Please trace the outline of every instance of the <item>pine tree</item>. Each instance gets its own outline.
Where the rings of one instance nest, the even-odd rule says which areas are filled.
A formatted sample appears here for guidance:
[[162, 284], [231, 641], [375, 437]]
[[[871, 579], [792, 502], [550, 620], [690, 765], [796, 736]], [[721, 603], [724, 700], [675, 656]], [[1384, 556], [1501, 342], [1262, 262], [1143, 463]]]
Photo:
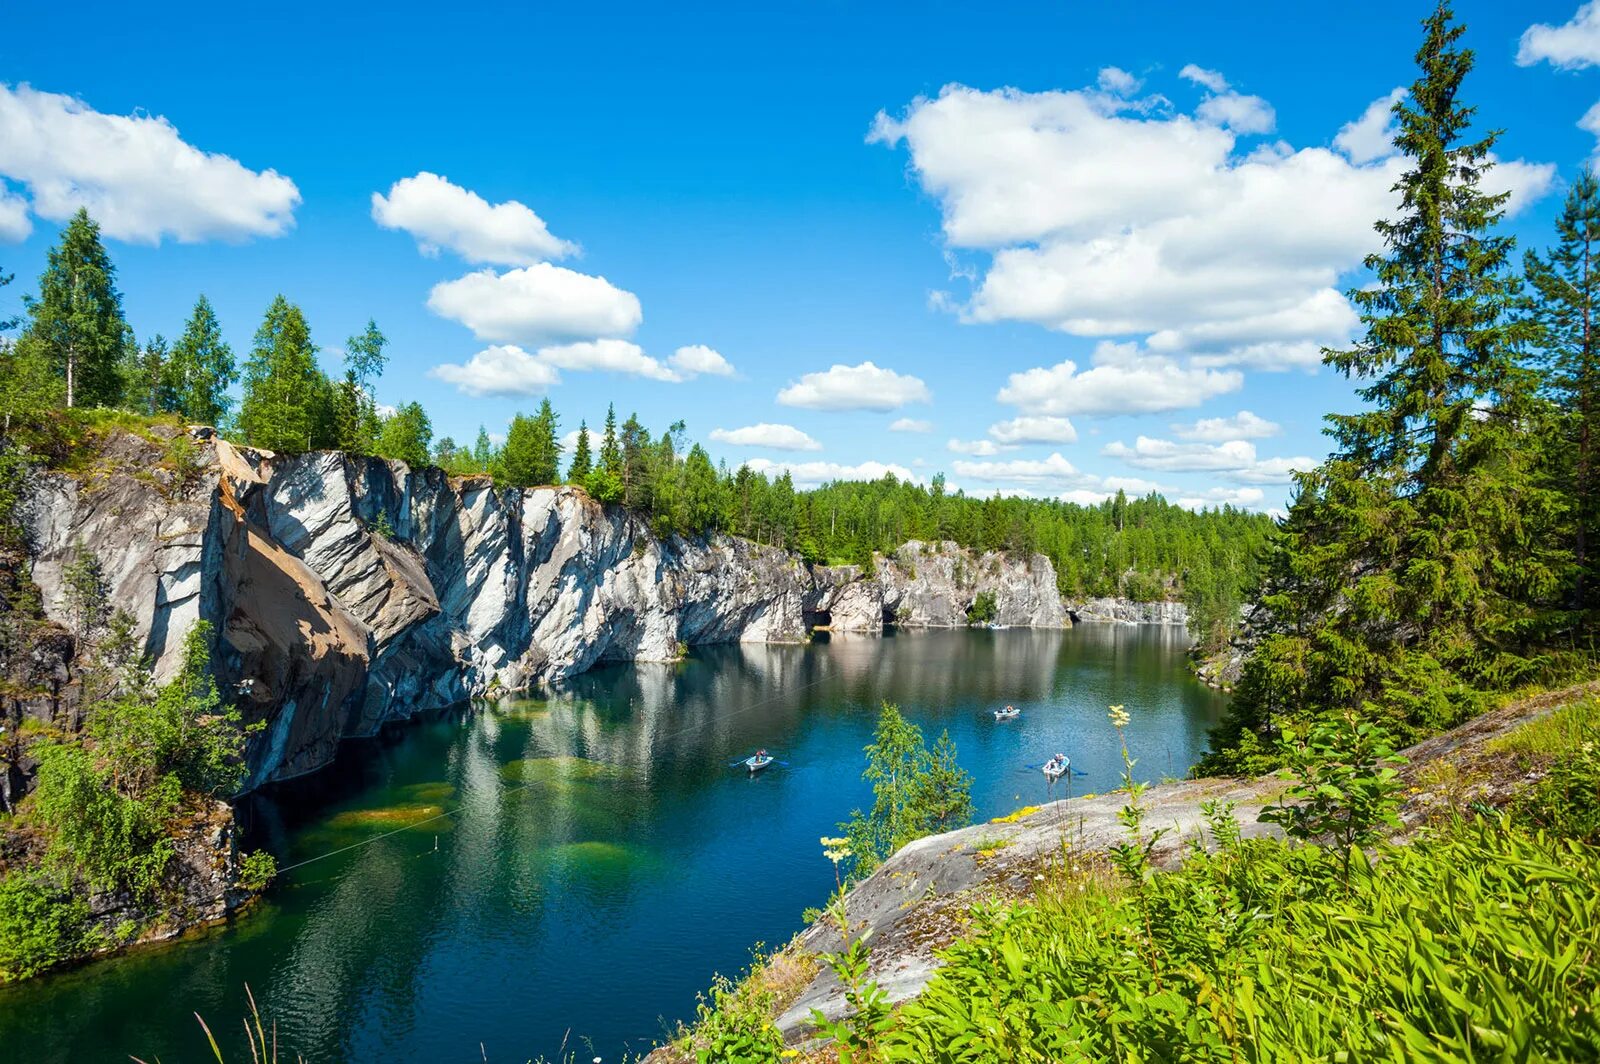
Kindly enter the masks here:
[[138, 412], [153, 416], [176, 410], [176, 400], [170, 387], [169, 374], [170, 355], [163, 335], [157, 334], [145, 343], [142, 351], [130, 345], [129, 356], [124, 372], [123, 392], [125, 401]]
[[585, 422], [581, 421], [579, 431], [575, 445], [573, 459], [568, 471], [567, 481], [575, 485], [586, 486], [593, 470], [590, 438]]
[[227, 391], [239, 378], [231, 348], [222, 338], [220, 325], [208, 298], [202, 294], [198, 298], [179, 340], [174, 344], [168, 362], [166, 387], [171, 394], [177, 411], [191, 422], [214, 426], [225, 419], [232, 403]]
[[1591, 169], [1585, 166], [1572, 186], [1557, 224], [1558, 242], [1544, 258], [1531, 251], [1525, 256], [1525, 273], [1535, 293], [1534, 316], [1542, 331], [1541, 348], [1545, 355], [1546, 385], [1557, 407], [1547, 460], [1566, 499], [1565, 533], [1573, 556], [1566, 598], [1575, 615], [1579, 636], [1593, 631], [1600, 608], [1595, 589], [1600, 586], [1600, 553], [1595, 550], [1600, 530], [1600, 381], [1600, 183]]
[[562, 448], [559, 439], [559, 420], [548, 398], [544, 398], [533, 420], [534, 440], [533, 484], [552, 485], [561, 483], [560, 461]]
[[123, 315], [121, 296], [115, 285], [115, 269], [101, 241], [99, 226], [80, 208], [62, 232], [59, 243], [50, 250], [46, 269], [39, 279], [39, 297], [24, 299], [30, 322], [21, 343], [37, 346], [64, 380], [66, 405], [116, 405], [122, 399], [123, 381], [119, 369], [132, 338]]
[[302, 451], [315, 446], [324, 415], [320, 407], [331, 399], [329, 386], [316, 365], [315, 350], [302, 311], [279, 294], [271, 304], [255, 337], [255, 342], [244, 371], [244, 395], [238, 422], [248, 444], [273, 450]]
[[530, 417], [519, 413], [512, 420], [505, 443], [500, 450], [495, 469], [495, 478], [499, 483], [519, 488], [547, 485], [559, 482], [559, 446], [554, 437], [556, 428], [554, 411], [545, 399], [537, 415]]

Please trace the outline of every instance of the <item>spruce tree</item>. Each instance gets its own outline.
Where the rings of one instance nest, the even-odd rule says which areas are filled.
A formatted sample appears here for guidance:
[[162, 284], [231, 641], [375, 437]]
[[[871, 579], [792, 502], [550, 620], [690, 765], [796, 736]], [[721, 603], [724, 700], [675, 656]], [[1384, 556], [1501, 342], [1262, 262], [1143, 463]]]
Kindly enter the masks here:
[[481, 424], [471, 453], [473, 465], [479, 473], [490, 473], [495, 459], [494, 447], [485, 427]]
[[[146, 342], [142, 350], [129, 359], [125, 373], [124, 400], [137, 411], [152, 416], [170, 412], [176, 409], [176, 401], [170, 385], [169, 374], [170, 355], [163, 335], [157, 334]], [[129, 347], [130, 353], [138, 350], [133, 347]]]
[[1573, 559], [1567, 583], [1567, 606], [1576, 613], [1571, 629], [1579, 642], [1592, 638], [1600, 611], [1600, 551], [1596, 551], [1600, 527], [1600, 383], [1600, 182], [1587, 166], [1572, 185], [1557, 224], [1558, 243], [1543, 258], [1531, 251], [1525, 256], [1525, 273], [1534, 291], [1534, 317], [1542, 331], [1540, 346], [1545, 358], [1546, 386], [1556, 407], [1547, 462], [1566, 501], [1564, 529]]
[[171, 394], [176, 410], [191, 422], [215, 426], [225, 419], [232, 402], [227, 391], [239, 378], [231, 347], [223, 340], [219, 321], [207, 297], [202, 294], [198, 298], [179, 339], [173, 346], [168, 362], [166, 387]]
[[568, 482], [575, 485], [586, 486], [593, 469], [590, 438], [585, 422], [580, 421], [580, 427], [574, 449], [573, 459], [569, 468], [567, 478]]
[[100, 238], [100, 228], [81, 208], [65, 227], [57, 245], [49, 252], [47, 266], [39, 281], [39, 296], [24, 298], [30, 322], [21, 342], [37, 348], [64, 381], [65, 405], [116, 405], [122, 400], [123, 380], [119, 371], [132, 336], [123, 315], [121, 295], [115, 285], [115, 269]]
[[279, 294], [273, 301], [255, 335], [255, 342], [244, 371], [244, 395], [238, 422], [247, 443], [272, 450], [301, 451], [313, 448], [321, 419], [319, 406], [328, 399], [328, 387], [316, 364], [315, 349], [302, 311]]
[[561, 482], [560, 462], [561, 446], [559, 439], [559, 420], [548, 398], [543, 398], [532, 424], [532, 484], [553, 485]]
[[[1507, 267], [1514, 242], [1498, 230], [1507, 196], [1480, 187], [1497, 134], [1468, 138], [1473, 109], [1460, 102], [1460, 87], [1473, 62], [1447, 4], [1424, 21], [1425, 40], [1416, 57], [1422, 74], [1394, 110], [1407, 166], [1397, 185], [1399, 214], [1376, 225], [1385, 249], [1365, 261], [1376, 283], [1350, 292], [1365, 326], [1365, 336], [1351, 349], [1325, 351], [1325, 362], [1361, 384], [1362, 411], [1329, 417], [1336, 453], [1301, 481], [1301, 531], [1278, 568], [1309, 583], [1314, 598], [1291, 609], [1302, 629], [1294, 641], [1263, 647], [1262, 656], [1287, 655], [1304, 678], [1302, 709], [1314, 714], [1349, 711], [1389, 716], [1405, 735], [1450, 725], [1475, 708], [1482, 687], [1508, 684], [1528, 674], [1527, 645], [1557, 572], [1544, 535], [1558, 504], [1541, 485], [1524, 435], [1536, 422], [1534, 379], [1523, 363], [1524, 349], [1537, 329], [1519, 310], [1520, 282]], [[1270, 659], [1256, 667], [1282, 673]]]

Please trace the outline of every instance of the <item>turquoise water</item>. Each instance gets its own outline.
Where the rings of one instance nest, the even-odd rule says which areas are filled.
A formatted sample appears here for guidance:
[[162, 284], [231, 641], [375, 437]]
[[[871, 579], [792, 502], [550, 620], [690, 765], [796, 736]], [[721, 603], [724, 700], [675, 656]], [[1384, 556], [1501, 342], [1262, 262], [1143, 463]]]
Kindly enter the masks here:
[[[817, 841], [870, 795], [858, 777], [880, 700], [894, 701], [933, 738], [948, 727], [969, 773], [980, 819], [1066, 793], [1029, 766], [1062, 749], [1086, 775], [1069, 781], [1078, 794], [1114, 788], [1121, 767], [1105, 706], [1123, 702], [1133, 715], [1129, 741], [1147, 778], [1183, 774], [1203, 748], [1222, 701], [1185, 672], [1181, 631], [1087, 625], [1067, 632], [957, 631], [823, 639], [804, 647], [706, 647], [678, 666], [617, 666], [578, 677], [557, 693], [484, 711], [444, 713], [347, 749], [333, 770], [250, 805], [251, 833], [286, 865], [334, 853], [285, 874], [262, 906], [228, 927], [0, 991], [0, 1061], [126, 1061], [129, 1054], [170, 1064], [212, 1059], [194, 1012], [204, 1015], [233, 1060], [249, 1059], [238, 1033], [248, 984], [278, 1034], [283, 1061], [522, 1061], [567, 1052], [611, 1062], [645, 1050], [692, 1008], [713, 973], [742, 968], [754, 942], [782, 942], [802, 926], [802, 909], [823, 902], [834, 881]], [[763, 745], [785, 761], [754, 778], [729, 764]], [[1007, 702], [1023, 709], [1021, 720], [997, 726], [990, 710]]]

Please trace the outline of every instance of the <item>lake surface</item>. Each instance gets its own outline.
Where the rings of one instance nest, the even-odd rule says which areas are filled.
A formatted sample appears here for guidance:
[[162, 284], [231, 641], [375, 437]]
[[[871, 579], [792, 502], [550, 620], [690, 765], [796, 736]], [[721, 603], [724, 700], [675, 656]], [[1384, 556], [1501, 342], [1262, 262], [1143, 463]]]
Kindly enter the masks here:
[[[880, 701], [892, 700], [933, 739], [947, 727], [970, 774], [980, 820], [1067, 793], [1067, 780], [1051, 791], [1033, 766], [1062, 749], [1086, 775], [1069, 781], [1077, 794], [1115, 788], [1121, 767], [1105, 707], [1122, 702], [1133, 716], [1129, 740], [1143, 778], [1182, 775], [1203, 750], [1223, 700], [1186, 673], [1182, 630], [1095, 625], [1064, 631], [953, 631], [833, 638], [804, 646], [704, 647], [679, 666], [616, 666], [580, 676], [549, 696], [434, 716], [348, 748], [333, 769], [249, 808], [252, 834], [289, 866], [262, 906], [228, 927], [0, 991], [0, 1060], [22, 1063], [126, 1061], [129, 1054], [170, 1064], [213, 1059], [192, 1013], [204, 1015], [233, 1061], [250, 1059], [239, 1034], [247, 983], [278, 1032], [283, 1061], [486, 1061], [509, 1064], [574, 1052], [581, 1061], [641, 1053], [692, 1009], [714, 972], [736, 973], [755, 942], [781, 943], [802, 926], [802, 909], [825, 902], [834, 878], [817, 840], [871, 797], [859, 774]], [[764, 745], [783, 760], [754, 779], [730, 764]], [[996, 725], [990, 711], [1007, 702], [1023, 709], [1021, 720]]]

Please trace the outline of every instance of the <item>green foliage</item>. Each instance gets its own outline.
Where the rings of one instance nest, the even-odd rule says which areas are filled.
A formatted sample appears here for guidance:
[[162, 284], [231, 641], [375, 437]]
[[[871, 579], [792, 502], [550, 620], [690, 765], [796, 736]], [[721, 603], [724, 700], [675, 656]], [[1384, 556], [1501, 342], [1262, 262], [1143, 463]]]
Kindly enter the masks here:
[[171, 408], [193, 423], [216, 426], [225, 418], [232, 404], [227, 389], [239, 379], [231, 347], [222, 338], [220, 324], [208, 299], [202, 294], [198, 298], [179, 340], [174, 344], [166, 365], [165, 384], [173, 402]]
[[966, 614], [970, 624], [985, 624], [994, 622], [998, 612], [996, 596], [993, 591], [982, 591], [977, 594], [973, 602], [967, 609]]
[[123, 397], [122, 363], [133, 338], [123, 315], [121, 294], [116, 287], [115, 269], [101, 241], [99, 226], [81, 208], [62, 231], [58, 244], [49, 252], [46, 269], [39, 279], [39, 296], [23, 298], [30, 321], [18, 344], [49, 365], [62, 384], [66, 406], [116, 405]]
[[315, 347], [302, 311], [280, 294], [272, 301], [255, 336], [254, 346], [244, 368], [244, 396], [239, 415], [239, 427], [247, 443], [271, 450], [293, 452], [311, 450], [328, 430], [332, 415], [332, 389], [318, 367]]
[[544, 399], [536, 416], [515, 415], [508, 430], [506, 441], [495, 461], [494, 473], [497, 484], [520, 488], [556, 484], [560, 482], [560, 445], [558, 435], [558, 420], [549, 401]]
[[692, 1053], [697, 1064], [769, 1064], [785, 1057], [784, 1039], [773, 1022], [773, 1016], [811, 975], [812, 966], [778, 954], [764, 958], [758, 945], [750, 970], [738, 982], [719, 975], [713, 981], [709, 994], [698, 996], [694, 1028], [681, 1031], [674, 1041], [680, 1049]]
[[822, 960], [833, 972], [844, 992], [846, 1009], [839, 1020], [830, 1020], [818, 1009], [811, 1010], [811, 1019], [821, 1033], [832, 1039], [840, 1064], [878, 1060], [878, 1043], [894, 1022], [887, 996], [875, 981], [868, 978], [869, 956], [867, 937], [855, 938], [842, 952], [823, 954]]
[[594, 469], [590, 438], [586, 423], [580, 422], [580, 428], [574, 448], [573, 458], [568, 470], [567, 482], [582, 486], [587, 485]]
[[82, 954], [93, 945], [87, 900], [56, 887], [48, 878], [36, 873], [16, 871], [0, 877], [0, 984], [29, 977]]
[[873, 785], [874, 803], [870, 812], [853, 811], [849, 821], [840, 825], [848, 840], [851, 878], [863, 877], [899, 848], [914, 839], [966, 825], [972, 817], [971, 777], [957, 765], [955, 744], [944, 731], [932, 751], [927, 748], [920, 729], [901, 715], [896, 706], [885, 702], [882, 707], [873, 742], [866, 747], [867, 764], [862, 777]]
[[371, 524], [371, 529], [373, 533], [385, 539], [394, 539], [395, 531], [391, 523], [386, 510], [380, 510]]
[[395, 414], [383, 420], [375, 452], [382, 457], [401, 460], [416, 470], [429, 464], [429, 447], [433, 436], [429, 418], [419, 403], [411, 402], [398, 407]]
[[[1600, 1049], [1600, 984], [1594, 959], [1600, 949], [1600, 866], [1595, 851], [1501, 827], [1483, 825], [1355, 862], [1348, 892], [1338, 888], [1339, 854], [1271, 841], [1230, 842], [1216, 855], [1196, 854], [1181, 870], [1152, 877], [1149, 925], [1127, 895], [1081, 880], [1029, 904], [979, 906], [971, 935], [944, 951], [944, 965], [921, 996], [901, 1007], [878, 1046], [887, 1062], [1050, 1062], [1171, 1059], [1229, 1061], [1416, 1059], [1592, 1059]], [[1149, 935], [1154, 956], [1138, 946]]]
[[239, 886], [244, 890], [254, 892], [264, 890], [277, 875], [276, 861], [272, 854], [264, 850], [255, 850], [243, 857], [238, 877]]
[[1286, 731], [1279, 749], [1288, 772], [1298, 780], [1286, 791], [1282, 802], [1263, 809], [1261, 820], [1281, 825], [1292, 839], [1333, 841], [1346, 855], [1352, 847], [1366, 846], [1400, 824], [1397, 814], [1401, 786], [1396, 767], [1407, 760], [1395, 753], [1389, 734], [1377, 725], [1347, 717], [1314, 725], [1302, 742]]
[[153, 893], [175, 848], [164, 827], [177, 808], [180, 796], [176, 778], [167, 774], [135, 797], [125, 791], [113, 768], [96, 764], [94, 756], [83, 746], [67, 743], [39, 743], [33, 748], [39, 764], [31, 809], [50, 836], [45, 868], [67, 881], [79, 876], [93, 889], [103, 891], [126, 890], [142, 901]]

